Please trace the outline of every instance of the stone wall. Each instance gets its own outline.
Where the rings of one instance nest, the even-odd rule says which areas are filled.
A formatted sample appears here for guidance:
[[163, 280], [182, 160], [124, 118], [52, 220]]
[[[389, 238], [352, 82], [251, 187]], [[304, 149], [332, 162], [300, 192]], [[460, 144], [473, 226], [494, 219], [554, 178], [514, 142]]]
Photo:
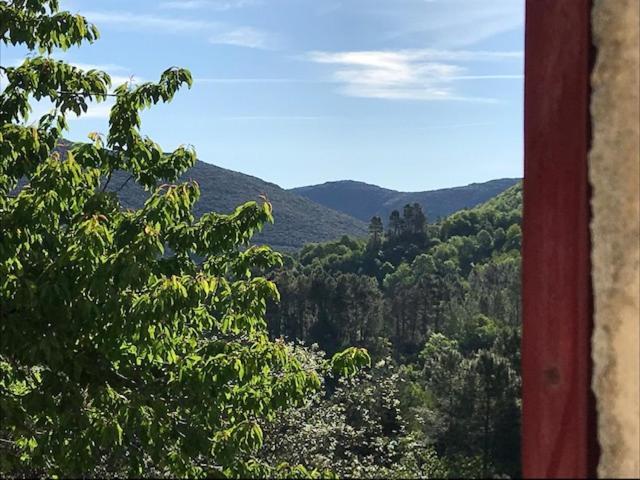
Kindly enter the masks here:
[[598, 471], [600, 477], [640, 478], [640, 213], [640, 100], [639, 96], [640, 14], [640, 0], [593, 0], [592, 22], [596, 59], [592, 79], [593, 90], [591, 107], [593, 142], [590, 154], [590, 178], [593, 189], [592, 203], [593, 217], [591, 226], [593, 247], [592, 253], [595, 319], [593, 342], [594, 376], [593, 383], [598, 409], [598, 435], [601, 448], [601, 456]]

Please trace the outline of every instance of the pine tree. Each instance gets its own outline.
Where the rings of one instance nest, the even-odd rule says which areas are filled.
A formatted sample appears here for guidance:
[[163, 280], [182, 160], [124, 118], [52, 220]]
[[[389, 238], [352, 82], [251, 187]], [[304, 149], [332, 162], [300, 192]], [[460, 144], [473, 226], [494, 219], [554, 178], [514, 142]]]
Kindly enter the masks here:
[[393, 210], [390, 215], [389, 220], [389, 237], [396, 237], [400, 235], [402, 231], [402, 219], [398, 210]]
[[377, 251], [381, 246], [382, 242], [384, 233], [384, 229], [383, 225], [382, 220], [379, 216], [375, 216], [371, 218], [369, 226], [369, 236], [368, 249]]

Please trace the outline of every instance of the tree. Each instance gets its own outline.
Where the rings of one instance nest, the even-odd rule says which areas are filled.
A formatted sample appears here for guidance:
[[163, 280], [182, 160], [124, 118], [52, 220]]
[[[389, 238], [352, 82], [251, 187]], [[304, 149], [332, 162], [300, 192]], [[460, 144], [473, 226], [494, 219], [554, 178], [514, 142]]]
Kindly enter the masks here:
[[488, 231], [484, 229], [477, 233], [477, 238], [479, 246], [479, 255], [484, 256], [490, 255], [493, 245], [493, 239], [491, 235]]
[[369, 233], [370, 237], [369, 239], [368, 248], [373, 251], [377, 251], [380, 248], [384, 231], [382, 220], [379, 216], [375, 216], [371, 218], [369, 229]]
[[467, 432], [472, 432], [469, 436], [470, 443], [476, 442], [480, 447], [482, 462], [481, 476], [486, 477], [505, 473], [513, 477], [519, 477], [520, 409], [519, 405], [520, 391], [520, 379], [511, 368], [507, 359], [487, 350], [480, 350], [469, 362], [468, 378], [473, 392], [471, 396], [474, 401], [466, 407], [473, 409], [473, 422], [467, 426]]
[[519, 394], [519, 377], [511, 367], [509, 360], [490, 350], [479, 350], [467, 358], [462, 355], [455, 340], [451, 340], [440, 334], [432, 334], [420, 355], [422, 363], [422, 374], [417, 377], [433, 400], [427, 408], [415, 409], [417, 415], [422, 416], [426, 435], [431, 437], [440, 456], [452, 460], [451, 471], [455, 476], [469, 476], [485, 478], [505, 474], [518, 477], [519, 473], [519, 429], [520, 423]]
[[507, 229], [506, 235], [505, 250], [520, 250], [521, 246], [522, 233], [519, 224], [513, 224]]
[[[414, 203], [410, 209], [411, 213], [410, 218], [407, 219], [407, 221], [410, 225], [411, 233], [418, 235], [425, 233], [425, 228], [427, 223], [427, 219], [419, 203]], [[406, 212], [406, 206], [405, 209]]]
[[[0, 474], [61, 476], [140, 475], [143, 471], [175, 476], [309, 475], [305, 469], [269, 466], [255, 459], [263, 438], [261, 425], [281, 408], [302, 405], [309, 393], [320, 386], [317, 372], [305, 370], [283, 342], [268, 340], [264, 318], [266, 301], [279, 296], [274, 283], [251, 273], [280, 264], [281, 257], [266, 247], [251, 246], [251, 235], [272, 219], [271, 204], [246, 203], [230, 215], [206, 214], [197, 220], [192, 212], [200, 191], [194, 182], [172, 184], [195, 163], [195, 151], [183, 146], [166, 155], [154, 141], [141, 135], [139, 111], [156, 103], [170, 101], [181, 86], [191, 86], [191, 75], [184, 69], [170, 68], [160, 75], [159, 83], [123, 84], [110, 93], [110, 78], [104, 71], [82, 70], [48, 56], [30, 56], [19, 67], [1, 67], [9, 82], [0, 97], [0, 412]], [[59, 11], [58, 0], [16, 0], [0, 3], [0, 38], [3, 44], [23, 45], [43, 53], [96, 40], [99, 32], [82, 17]], [[69, 111], [82, 115], [91, 100], [104, 101], [108, 95], [115, 97], [105, 143], [100, 135], [91, 135], [92, 143], [58, 148]], [[123, 171], [150, 193], [141, 210], [123, 211], [115, 194], [106, 190], [114, 171]], [[347, 350], [331, 360], [335, 369], [346, 373], [369, 359], [362, 350]], [[52, 101], [54, 110], [27, 125], [30, 97]]]
[[[274, 422], [267, 426], [266, 431], [271, 432], [262, 453], [266, 458], [284, 458], [295, 464], [299, 463], [318, 470], [330, 469], [345, 478], [442, 478], [448, 473], [441, 461], [431, 449], [427, 448], [407, 433], [405, 421], [400, 411], [400, 387], [402, 380], [397, 368], [388, 357], [353, 377], [336, 379], [327, 374], [322, 381], [335, 384], [329, 395], [316, 395], [311, 403], [304, 408], [283, 411]], [[302, 357], [303, 364], [318, 365], [323, 354], [315, 348], [296, 346], [296, 353]]]
[[398, 210], [393, 210], [390, 215], [389, 220], [389, 236], [394, 237], [399, 236], [402, 231], [402, 219]]

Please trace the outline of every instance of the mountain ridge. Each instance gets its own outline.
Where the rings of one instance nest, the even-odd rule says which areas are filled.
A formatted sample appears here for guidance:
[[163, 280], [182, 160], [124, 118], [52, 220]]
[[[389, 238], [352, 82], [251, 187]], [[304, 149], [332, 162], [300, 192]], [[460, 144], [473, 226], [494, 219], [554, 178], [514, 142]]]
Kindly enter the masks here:
[[352, 216], [364, 222], [368, 222], [373, 216], [380, 216], [385, 222], [392, 210], [402, 210], [405, 204], [420, 203], [429, 220], [433, 221], [465, 208], [471, 208], [482, 203], [499, 194], [521, 180], [520, 178], [502, 178], [483, 182], [476, 182], [462, 186], [415, 192], [406, 192], [394, 190], [363, 182], [351, 180], [340, 180], [290, 189], [288, 190], [330, 208]]
[[[195, 216], [199, 216], [207, 212], [230, 213], [238, 206], [249, 201], [260, 201], [264, 196], [272, 203], [275, 223], [265, 225], [263, 231], [254, 236], [254, 242], [268, 244], [277, 250], [288, 251], [296, 250], [309, 243], [319, 243], [338, 239], [345, 235], [360, 238], [368, 236], [368, 222], [373, 214], [381, 215], [385, 221], [392, 208], [402, 209], [406, 203], [421, 203], [432, 221], [437, 218], [430, 212], [436, 212], [443, 216], [466, 207], [471, 207], [490, 199], [515, 183], [518, 179], [502, 179], [460, 187], [423, 192], [401, 192], [353, 180], [344, 180], [286, 190], [273, 182], [268, 182], [257, 177], [198, 160], [195, 165], [182, 176], [179, 181], [195, 180], [200, 186], [201, 196], [194, 209]], [[117, 192], [122, 206], [126, 208], [140, 208], [148, 197], [148, 192], [134, 182], [129, 182], [129, 175], [122, 171], [115, 171], [112, 175], [107, 190]], [[63, 154], [76, 143], [63, 139], [56, 149]], [[462, 201], [455, 198], [459, 191], [466, 192]], [[447, 198], [453, 192], [454, 198]], [[19, 184], [24, 185], [24, 179]]]
[[[200, 188], [200, 198], [193, 208], [196, 218], [207, 212], [226, 214], [232, 213], [238, 206], [250, 201], [261, 202], [264, 197], [273, 205], [274, 224], [266, 224], [261, 232], [255, 234], [252, 242], [258, 244], [267, 244], [278, 250], [285, 251], [297, 250], [307, 243], [329, 241], [338, 239], [345, 235], [356, 237], [365, 237], [368, 231], [366, 223], [346, 214], [333, 210], [257, 177], [221, 167], [197, 159], [194, 166], [179, 178], [178, 182], [193, 180], [197, 182]], [[113, 171], [106, 190], [117, 193], [122, 207], [136, 209], [141, 208], [149, 195], [142, 187], [130, 179], [129, 173], [122, 171]], [[64, 156], [68, 150], [79, 143], [63, 139], [57, 143], [56, 150]], [[21, 189], [26, 183], [26, 179], [20, 179], [17, 190]]]
[[[367, 235], [367, 227], [365, 223], [353, 217], [326, 207], [257, 177], [221, 167], [198, 160], [194, 166], [181, 177], [180, 181], [195, 180], [200, 186], [201, 196], [194, 209], [195, 216], [199, 216], [207, 212], [231, 213], [237, 206], [249, 201], [261, 201], [261, 197], [265, 197], [272, 203], [275, 223], [265, 225], [263, 231], [254, 237], [254, 243], [266, 243], [277, 249], [284, 250], [298, 249], [307, 243], [334, 240], [344, 235], [359, 237]], [[143, 204], [146, 194], [137, 184], [129, 183], [119, 193], [123, 206], [137, 208]], [[127, 176], [122, 172], [115, 172], [109, 189], [117, 190], [119, 185], [123, 184]]]

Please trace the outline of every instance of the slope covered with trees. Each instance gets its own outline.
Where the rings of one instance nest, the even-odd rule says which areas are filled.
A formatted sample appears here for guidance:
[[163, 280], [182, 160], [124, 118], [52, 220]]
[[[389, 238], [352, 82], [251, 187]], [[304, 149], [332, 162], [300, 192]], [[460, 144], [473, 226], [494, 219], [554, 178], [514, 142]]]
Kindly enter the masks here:
[[372, 216], [379, 216], [386, 219], [393, 210], [402, 210], [404, 205], [418, 203], [431, 222], [461, 209], [473, 207], [486, 201], [510, 187], [520, 180], [513, 178], [506, 178], [493, 180], [482, 183], [475, 183], [465, 186], [420, 192], [400, 192], [361, 182], [351, 181], [339, 181], [296, 188], [291, 191], [329, 208], [345, 213], [363, 221], [368, 222]]
[[[272, 335], [300, 339], [330, 353], [352, 344], [367, 347], [376, 365], [365, 377], [349, 380], [351, 386], [339, 385], [333, 395], [320, 399], [318, 409], [303, 420], [294, 415], [288, 418], [291, 434], [305, 436], [310, 445], [339, 445], [333, 453], [316, 454], [313, 465], [338, 464], [342, 474], [352, 476], [486, 476], [519, 474], [519, 425], [520, 259], [522, 191], [519, 183], [481, 206], [456, 213], [435, 224], [427, 224], [419, 204], [406, 205], [402, 212], [394, 211], [385, 223], [378, 217], [372, 218], [368, 242], [346, 238], [333, 242], [306, 246], [297, 256], [286, 258], [285, 265], [272, 273], [281, 293], [281, 302], [269, 305], [267, 317]], [[336, 424], [343, 423], [350, 436], [331, 427]], [[320, 423], [305, 431], [304, 422]], [[280, 445], [287, 451], [287, 444], [283, 439]]]
[[[405, 204], [419, 203], [430, 222], [459, 210], [477, 205], [493, 197], [515, 183], [518, 179], [502, 179], [460, 187], [423, 192], [399, 192], [359, 182], [348, 181], [332, 182], [320, 185], [287, 190], [259, 178], [223, 168], [197, 160], [193, 167], [180, 177], [180, 181], [194, 181], [198, 183], [201, 193], [199, 202], [193, 209], [197, 217], [209, 211], [232, 213], [236, 206], [245, 202], [266, 199], [274, 206], [274, 223], [266, 225], [254, 238], [255, 242], [266, 244], [279, 251], [292, 252], [307, 244], [336, 240], [344, 236], [363, 239], [367, 237], [367, 224], [373, 215], [385, 218], [395, 209], [402, 210]], [[136, 182], [131, 182], [127, 172], [114, 171], [106, 190], [117, 192], [124, 208], [140, 208], [149, 196]], [[62, 153], [66, 152], [73, 144], [63, 139], [57, 149]]]
[[[293, 251], [308, 243], [335, 240], [346, 234], [360, 239], [366, 237], [367, 231], [366, 223], [349, 215], [325, 206], [253, 176], [230, 170], [197, 160], [191, 169], [180, 177], [180, 181], [193, 181], [198, 184], [201, 192], [199, 201], [194, 208], [195, 215], [199, 216], [210, 211], [230, 214], [239, 205], [249, 201], [260, 201], [266, 198], [274, 207], [274, 223], [265, 225], [263, 230], [254, 237], [254, 242], [266, 244], [279, 251]], [[136, 209], [141, 207], [148, 198], [148, 193], [135, 182], [129, 181], [130, 173], [122, 171], [114, 171], [106, 190], [117, 192], [123, 207]], [[62, 141], [58, 148], [63, 152], [73, 145], [67, 141]]]
[[[198, 160], [190, 171], [183, 176], [182, 180], [193, 180], [199, 184], [201, 192], [200, 200], [195, 209], [195, 214], [199, 216], [207, 211], [232, 212], [237, 205], [250, 201], [258, 201], [262, 198], [267, 199], [274, 207], [274, 223], [265, 226], [262, 232], [256, 235], [255, 241], [267, 244], [280, 251], [289, 251], [297, 249], [308, 243], [334, 240], [346, 235], [363, 238], [366, 234], [366, 224], [355, 218], [312, 201], [283, 189], [277, 185], [252, 176], [221, 168]], [[132, 185], [122, 190], [123, 205], [138, 207], [142, 202], [141, 192]]]

